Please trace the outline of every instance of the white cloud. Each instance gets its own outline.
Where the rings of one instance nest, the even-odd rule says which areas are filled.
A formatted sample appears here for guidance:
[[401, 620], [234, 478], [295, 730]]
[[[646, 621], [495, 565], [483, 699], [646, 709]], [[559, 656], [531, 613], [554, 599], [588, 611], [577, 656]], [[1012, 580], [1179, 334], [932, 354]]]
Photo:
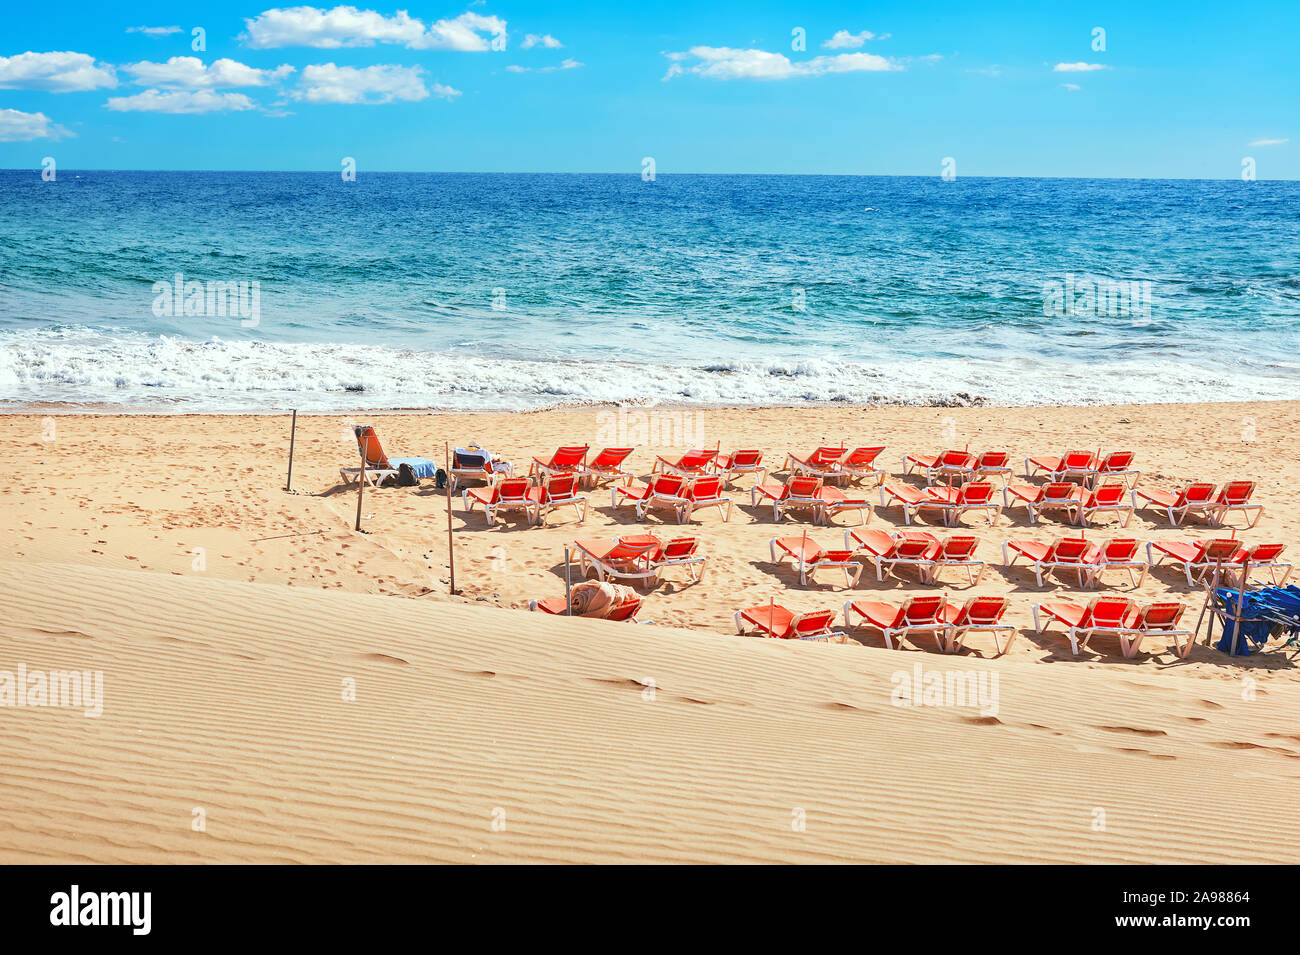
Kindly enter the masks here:
[[123, 70], [132, 75], [136, 84], [167, 89], [210, 89], [265, 86], [285, 78], [295, 70], [292, 66], [285, 64], [273, 69], [257, 69], [227, 58], [218, 59], [206, 67], [198, 57], [180, 56], [170, 58], [165, 64], [145, 61], [122, 66]]
[[26, 113], [12, 109], [0, 109], [0, 142], [18, 142], [39, 139], [58, 139], [74, 135], [62, 127], [55, 124], [43, 113]]
[[722, 80], [741, 79], [775, 80], [832, 73], [892, 71], [904, 69], [901, 65], [875, 54], [855, 53], [821, 56], [802, 61], [792, 61], [782, 54], [754, 49], [743, 50], [734, 48], [697, 46], [686, 52], [665, 54], [672, 62], [663, 80], [667, 80], [687, 72], [709, 78]]
[[254, 48], [272, 48], [290, 46], [325, 48], [372, 46], [377, 43], [399, 44], [413, 49], [435, 49], [480, 52], [491, 49], [491, 37], [506, 36], [506, 21], [495, 16], [485, 16], [468, 11], [457, 17], [436, 21], [426, 30], [422, 21], [402, 10], [389, 17], [372, 10], [361, 10], [352, 6], [337, 6], [328, 10], [307, 6], [268, 9], [253, 19], [245, 19], [247, 44]]
[[558, 49], [562, 47], [561, 42], [549, 34], [541, 35], [531, 34], [527, 34], [521, 45], [523, 49], [530, 49], [538, 45], [542, 46], [549, 49]]
[[30, 51], [10, 57], [0, 57], [0, 88], [43, 90], [54, 92], [86, 91], [102, 87], [113, 88], [118, 84], [111, 66], [96, 63], [90, 55], [73, 52], [34, 53]]
[[469, 11], [453, 19], [439, 20], [431, 25], [428, 33], [412, 46], [418, 49], [437, 49], [470, 52], [483, 52], [490, 49], [490, 38], [498, 37], [505, 38], [507, 21], [495, 16], [483, 16]]
[[518, 73], [537, 72], [541, 73], [568, 70], [578, 68], [586, 65], [581, 62], [571, 58], [565, 58], [560, 64], [543, 67], [535, 68], [511, 64], [507, 66], [506, 70], [513, 73]]
[[1080, 85], [1072, 83], [1062, 83], [1061, 86], [1068, 91], [1078, 91], [1082, 88]]
[[[296, 99], [312, 103], [349, 104], [381, 104], [399, 101], [415, 102], [428, 98], [430, 93], [423, 80], [424, 69], [418, 66], [379, 65], [357, 68], [328, 63], [308, 66], [303, 69], [298, 88], [291, 95]], [[434, 82], [432, 95], [449, 100], [461, 95], [460, 91]]]
[[1089, 72], [1110, 69], [1107, 65], [1100, 64], [1081, 62], [1068, 63], [1062, 62], [1058, 63], [1053, 67], [1053, 71], [1058, 72]]
[[170, 35], [181, 32], [180, 26], [163, 26], [159, 27], [147, 26], [127, 27], [125, 33], [140, 33], [152, 37], [158, 37]]
[[1264, 138], [1251, 141], [1248, 145], [1252, 147], [1262, 147], [1282, 145], [1290, 142], [1289, 138]]
[[217, 93], [210, 90], [188, 91], [160, 91], [156, 89], [150, 89], [140, 93], [125, 97], [110, 97], [105, 105], [109, 110], [127, 112], [152, 112], [176, 114], [196, 114], [219, 111], [242, 111], [256, 109], [256, 104], [243, 93]]
[[823, 47], [831, 49], [858, 48], [864, 45], [866, 41], [876, 38], [875, 34], [865, 30], [853, 35], [848, 30], [840, 29], [831, 38], [823, 43]]

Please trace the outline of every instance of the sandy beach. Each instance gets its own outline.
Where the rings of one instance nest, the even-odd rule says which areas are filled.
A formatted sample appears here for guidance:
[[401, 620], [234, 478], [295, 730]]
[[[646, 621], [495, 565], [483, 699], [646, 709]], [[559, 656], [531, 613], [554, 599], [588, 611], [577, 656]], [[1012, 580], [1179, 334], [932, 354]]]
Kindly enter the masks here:
[[[853, 628], [845, 646], [736, 637], [732, 612], [773, 599], [794, 609], [837, 608], [847, 599], [899, 600], [937, 588], [866, 573], [849, 593], [833, 573], [804, 588], [793, 570], [771, 565], [768, 539], [789, 533], [838, 547], [850, 517], [830, 527], [773, 522], [769, 508], [749, 506], [750, 477], [739, 480], [730, 522], [709, 510], [680, 531], [700, 536], [708, 570], [697, 584], [678, 572], [645, 594], [644, 626], [528, 614], [528, 600], [563, 595], [563, 547], [575, 539], [650, 531], [677, 536], [677, 525], [611, 508], [608, 491], [594, 491], [584, 524], [560, 511], [545, 528], [486, 521], [453, 502], [457, 595], [448, 594], [446, 498], [431, 485], [367, 489], [356, 533], [356, 488], [341, 485], [338, 468], [357, 463], [352, 424], [374, 424], [389, 454], [442, 458], [444, 444], [481, 443], [520, 469], [563, 444], [637, 444], [628, 467], [644, 478], [657, 454], [672, 458], [690, 446], [761, 447], [770, 467], [825, 442], [887, 446], [881, 461], [897, 482], [903, 454], [955, 447], [1010, 450], [1013, 462], [1074, 447], [1135, 450], [1143, 488], [1252, 479], [1265, 513], [1243, 540], [1296, 542], [1300, 402], [1043, 408], [828, 407], [620, 412], [602, 408], [508, 414], [298, 415], [292, 493], [285, 492], [290, 416], [8, 414], [0, 422], [14, 461], [0, 496], [4, 541], [0, 669], [103, 671], [103, 715], [53, 708], [1, 709], [0, 862], [754, 861], [981, 862], [1300, 862], [1300, 826], [1279, 813], [1266, 830], [1223, 808], [1249, 794], [1260, 805], [1285, 804], [1300, 777], [1295, 648], [1233, 658], [1200, 644], [1183, 660], [1159, 642], [1126, 660], [1116, 640], [1101, 638], [1076, 658], [1062, 633], [1035, 634], [1029, 608], [1045, 599], [1087, 600], [1096, 593], [1058, 575], [1038, 587], [1028, 569], [1002, 567], [1001, 543], [1012, 539], [1051, 540], [1072, 530], [1053, 518], [1032, 527], [1019, 507], [991, 527], [974, 514], [962, 521], [991, 565], [977, 589], [949, 574], [949, 596], [1007, 595], [1019, 633], [1009, 653], [998, 657], [988, 636], [972, 636], [967, 653], [943, 655], [928, 641], [889, 651], [879, 637]], [[892, 690], [917, 669], [996, 676], [997, 706], [897, 706]], [[1117, 573], [1104, 591], [1185, 601], [1193, 623], [1203, 600], [1176, 569], [1157, 568], [1136, 591]], [[1219, 536], [1199, 523], [1177, 529], [1148, 509], [1122, 533], [1147, 542]], [[900, 509], [878, 509], [870, 527], [902, 528]], [[1086, 531], [1095, 540], [1121, 535], [1109, 524]]]

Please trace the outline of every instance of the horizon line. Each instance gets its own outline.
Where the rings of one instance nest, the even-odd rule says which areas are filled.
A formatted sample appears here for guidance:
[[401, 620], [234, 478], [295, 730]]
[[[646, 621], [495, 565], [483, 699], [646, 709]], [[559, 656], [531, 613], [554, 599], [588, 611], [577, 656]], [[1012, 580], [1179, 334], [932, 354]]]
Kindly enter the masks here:
[[[963, 174], [947, 181], [965, 179], [1143, 181], [1164, 182], [1298, 182], [1300, 177], [1263, 178], [1244, 180], [1237, 175], [1218, 178], [1183, 176], [1156, 177], [1142, 176], [1034, 175], [980, 174]], [[790, 172], [681, 172], [657, 172], [654, 178], [684, 176], [749, 177], [786, 177], [943, 179], [943, 175], [930, 173]], [[629, 176], [642, 178], [639, 171], [549, 171], [421, 170], [369, 170], [366, 175], [457, 175], [508, 176]], [[339, 170], [303, 169], [250, 169], [68, 167], [60, 172], [157, 173], [227, 173], [339, 175]], [[0, 173], [42, 173], [42, 167], [0, 167]]]

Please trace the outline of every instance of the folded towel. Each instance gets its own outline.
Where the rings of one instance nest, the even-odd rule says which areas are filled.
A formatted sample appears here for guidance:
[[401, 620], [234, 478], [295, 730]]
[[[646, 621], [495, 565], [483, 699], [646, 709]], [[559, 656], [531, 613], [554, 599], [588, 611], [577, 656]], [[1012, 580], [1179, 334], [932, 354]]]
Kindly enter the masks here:
[[418, 479], [426, 479], [435, 477], [438, 469], [437, 463], [427, 458], [415, 457], [390, 457], [389, 463], [393, 469], [397, 469], [403, 464], [409, 465]]
[[604, 582], [587, 581], [575, 585], [570, 591], [570, 605], [573, 615], [596, 618], [606, 618], [614, 609], [637, 597], [636, 592], [632, 587]]

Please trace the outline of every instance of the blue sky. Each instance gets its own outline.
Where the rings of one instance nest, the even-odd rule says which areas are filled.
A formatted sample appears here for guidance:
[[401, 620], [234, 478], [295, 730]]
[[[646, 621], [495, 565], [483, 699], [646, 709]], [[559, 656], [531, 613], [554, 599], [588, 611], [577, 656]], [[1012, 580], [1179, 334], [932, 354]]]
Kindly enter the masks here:
[[[261, 0], [183, 6], [169, 3], [10, 5], [0, 46], [0, 168], [39, 168], [44, 156], [54, 156], [60, 168], [338, 170], [342, 156], [356, 157], [358, 170], [641, 172], [643, 157], [654, 157], [658, 172], [939, 174], [944, 157], [952, 157], [958, 175], [1240, 178], [1243, 157], [1253, 157], [1259, 179], [1300, 179], [1300, 66], [1294, 50], [1300, 31], [1300, 2], [1271, 0], [1242, 8], [1194, 2], [1108, 3], [722, 3], [441, 2], [335, 7], [274, 7]], [[192, 50], [194, 27], [205, 30], [205, 50]], [[795, 49], [795, 29], [803, 30], [804, 50]]]

